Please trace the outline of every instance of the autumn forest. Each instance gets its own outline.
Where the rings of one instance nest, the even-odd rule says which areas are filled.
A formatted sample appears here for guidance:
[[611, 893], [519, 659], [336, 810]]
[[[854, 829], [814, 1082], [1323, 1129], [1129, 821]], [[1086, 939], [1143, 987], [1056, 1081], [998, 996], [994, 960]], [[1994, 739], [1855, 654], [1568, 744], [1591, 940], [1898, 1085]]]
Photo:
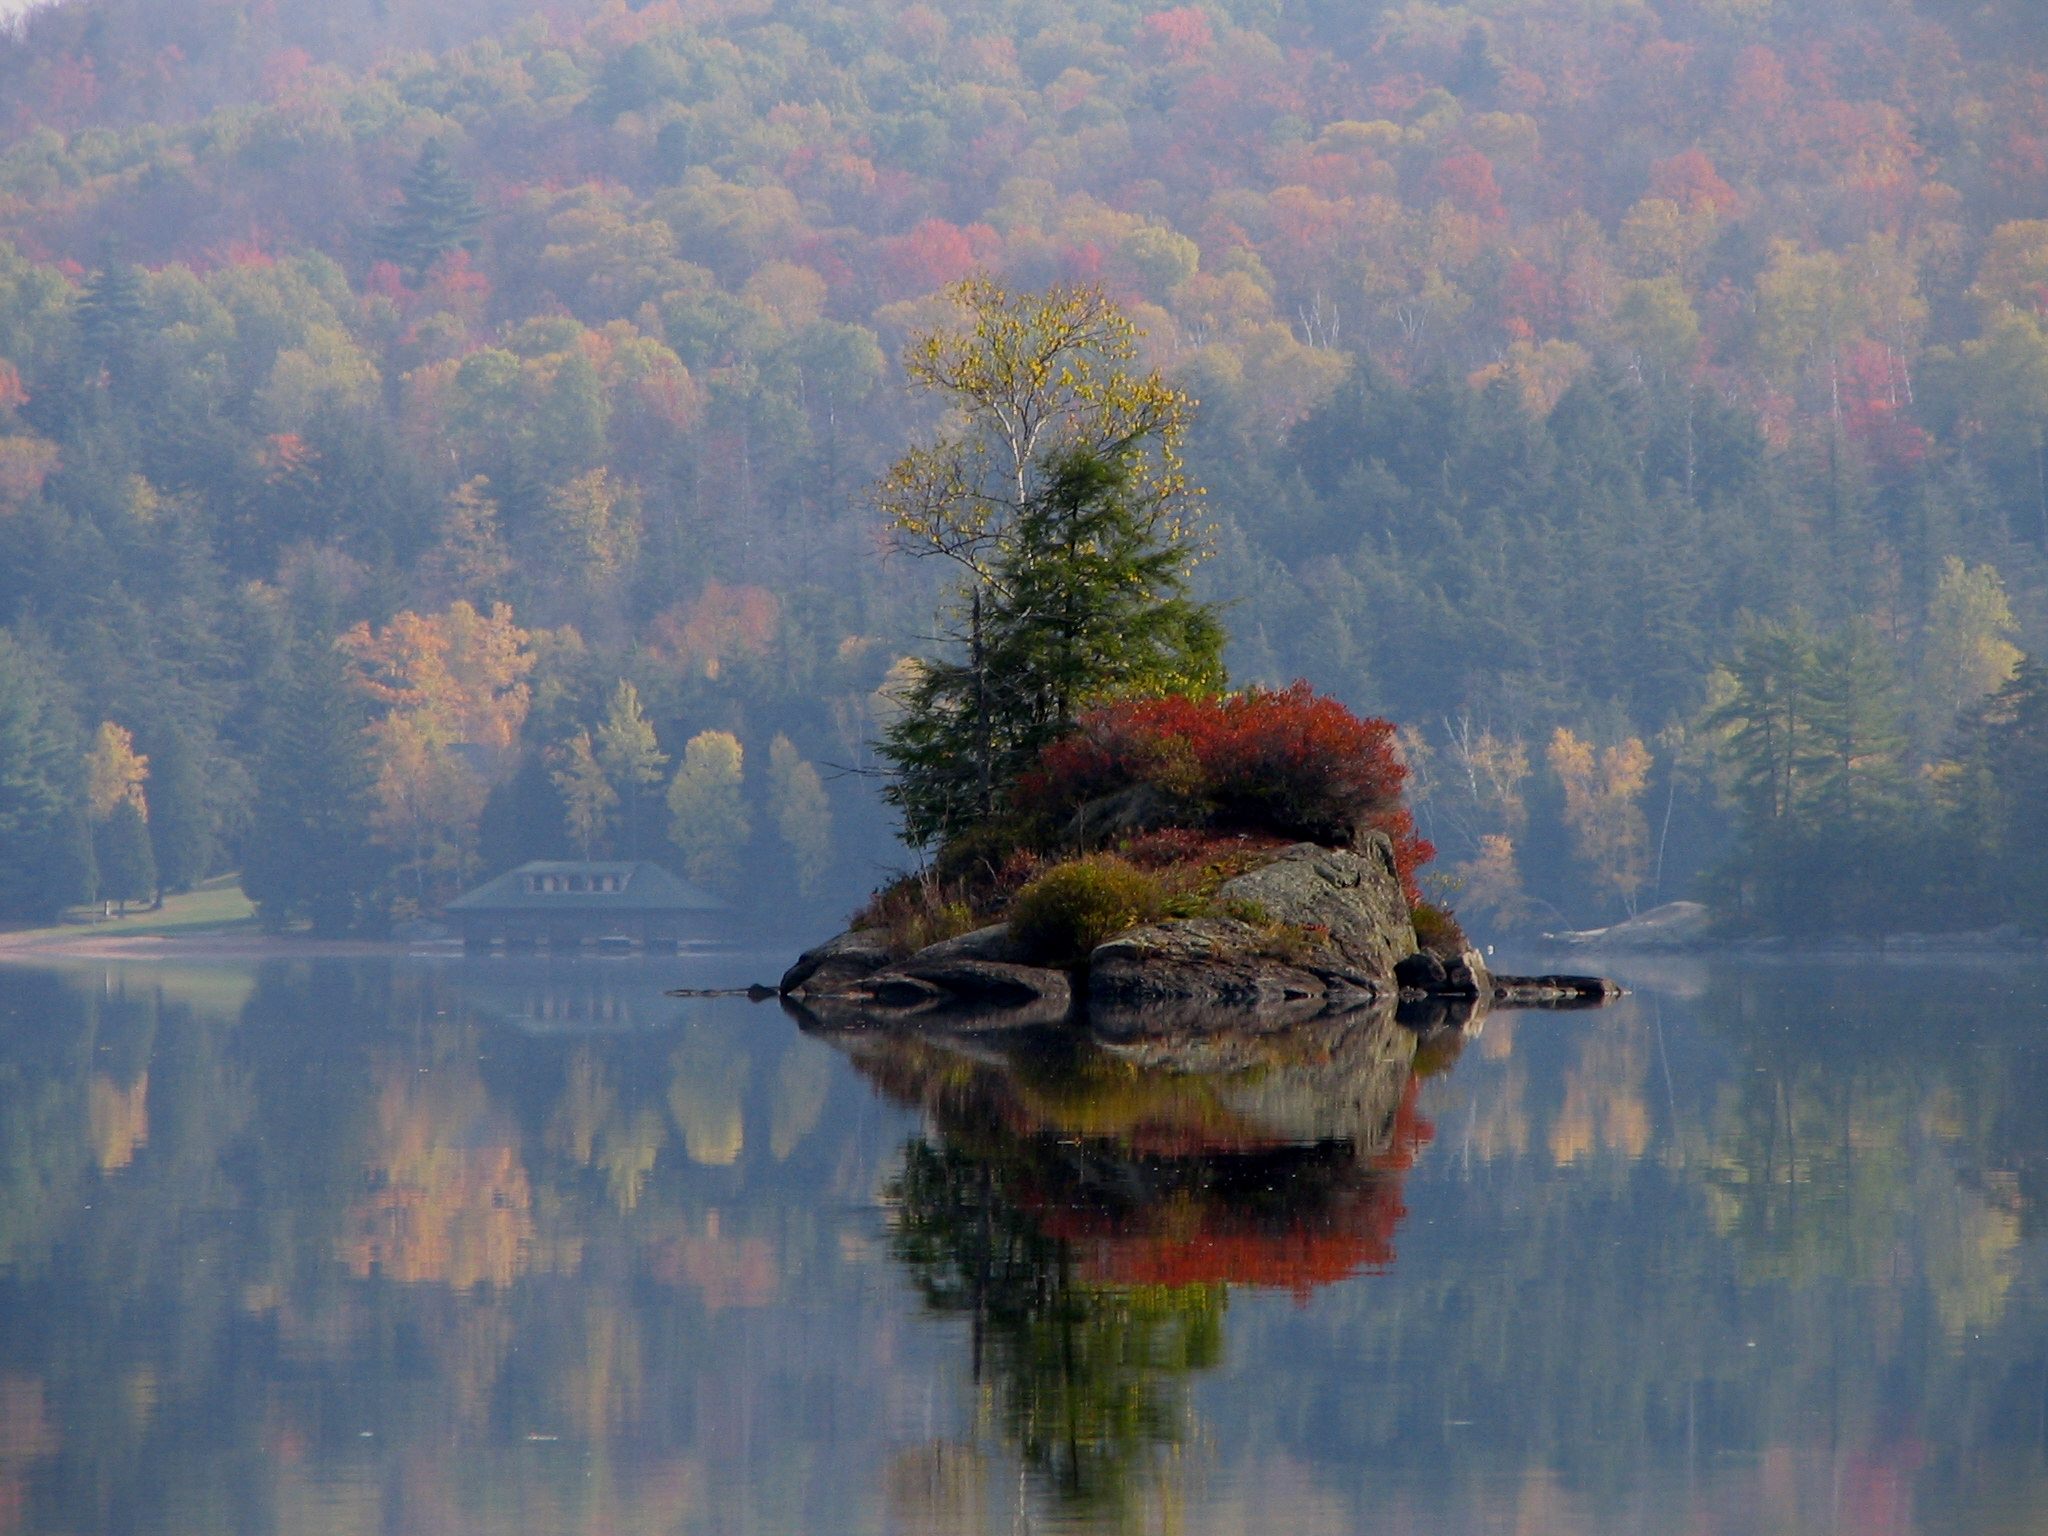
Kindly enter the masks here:
[[1223, 0], [1157, 9], [1111, 0], [561, 1], [80, 0], [33, 9], [0, 38], [0, 914], [38, 918], [85, 899], [140, 901], [234, 870], [271, 924], [378, 933], [527, 858], [652, 858], [761, 911], [840, 910], [902, 863], [874, 752], [933, 637], [934, 572], [885, 538], [872, 487], [931, 414], [898, 366], [908, 340], [945, 322], [958, 281], [1099, 287], [1142, 332], [1142, 360], [1198, 401], [1184, 444], [1206, 531], [1192, 591], [1221, 615], [1232, 682], [1314, 687], [1398, 723], [1430, 895], [1491, 932], [1592, 926], [1680, 896], [1707, 899], [1739, 930], [1836, 934], [2048, 923], [2048, 611], [2048, 28], [2029, 0]]

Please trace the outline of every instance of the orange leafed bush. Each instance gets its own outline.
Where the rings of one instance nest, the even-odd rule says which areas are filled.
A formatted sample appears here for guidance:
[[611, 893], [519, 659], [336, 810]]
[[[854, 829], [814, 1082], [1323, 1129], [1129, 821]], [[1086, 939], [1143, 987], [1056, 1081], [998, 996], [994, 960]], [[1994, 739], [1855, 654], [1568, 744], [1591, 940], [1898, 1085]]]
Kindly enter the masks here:
[[1340, 844], [1365, 831], [1384, 831], [1394, 843], [1397, 864], [1411, 905], [1419, 899], [1414, 874], [1435, 852], [1418, 834], [1400, 796], [1407, 772], [1395, 750], [1395, 728], [1385, 719], [1361, 717], [1300, 682], [1284, 690], [1253, 689], [1219, 698], [1167, 697], [1117, 702], [1084, 715], [1072, 733], [1049, 747], [1017, 787], [1017, 802], [1027, 810], [1059, 821], [1090, 801], [1141, 785], [1151, 786], [1188, 805], [1190, 814], [1211, 828], [1263, 832]]

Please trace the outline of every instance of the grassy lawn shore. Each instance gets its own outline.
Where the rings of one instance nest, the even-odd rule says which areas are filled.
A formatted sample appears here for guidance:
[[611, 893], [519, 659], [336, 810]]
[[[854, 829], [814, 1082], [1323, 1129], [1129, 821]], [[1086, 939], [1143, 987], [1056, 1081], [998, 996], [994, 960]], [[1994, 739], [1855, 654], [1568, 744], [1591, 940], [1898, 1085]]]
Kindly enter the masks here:
[[159, 910], [131, 906], [127, 916], [104, 917], [98, 905], [71, 908], [58, 923], [49, 926], [0, 929], [0, 946], [59, 944], [96, 941], [111, 938], [222, 935], [253, 936], [258, 931], [253, 906], [241, 890], [237, 876], [231, 874], [213, 878], [191, 892], [169, 895]]

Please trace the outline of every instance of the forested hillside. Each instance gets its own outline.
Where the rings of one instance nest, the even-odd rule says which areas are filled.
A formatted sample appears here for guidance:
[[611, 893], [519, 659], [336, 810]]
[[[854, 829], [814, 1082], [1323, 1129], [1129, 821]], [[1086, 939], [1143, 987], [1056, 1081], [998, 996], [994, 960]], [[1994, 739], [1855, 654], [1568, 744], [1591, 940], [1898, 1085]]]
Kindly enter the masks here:
[[1148, 360], [1201, 401], [1188, 448], [1214, 530], [1201, 595], [1227, 604], [1232, 679], [1315, 686], [1399, 721], [1439, 879], [1468, 919], [1556, 927], [1709, 890], [1764, 927], [1930, 926], [2048, 915], [2048, 679], [2023, 661], [2048, 631], [2048, 23], [2028, 1], [1926, 0], [1226, 0], [1159, 10], [1107, 0], [513, 5], [492, 0], [79, 0], [34, 11], [0, 48], [0, 906], [25, 915], [89, 895], [134, 899], [236, 867], [272, 917], [339, 930], [431, 910], [480, 872], [571, 850], [656, 857], [753, 900], [843, 902], [891, 859], [890, 824], [860, 767], [931, 624], [932, 573], [887, 551], [866, 488], [919, 425], [894, 363], [907, 336], [945, 320], [945, 286], [982, 270], [1017, 288], [1099, 283], [1147, 333]]

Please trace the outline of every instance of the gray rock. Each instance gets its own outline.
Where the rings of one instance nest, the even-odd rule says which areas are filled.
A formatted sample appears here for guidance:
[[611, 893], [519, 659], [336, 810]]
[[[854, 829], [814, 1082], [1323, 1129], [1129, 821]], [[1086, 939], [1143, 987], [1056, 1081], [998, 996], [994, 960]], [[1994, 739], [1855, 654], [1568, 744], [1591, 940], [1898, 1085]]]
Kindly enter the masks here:
[[1418, 951], [1415, 932], [1395, 869], [1392, 844], [1383, 833], [1366, 834], [1357, 850], [1337, 850], [1304, 843], [1286, 849], [1272, 861], [1225, 883], [1218, 892], [1219, 900], [1254, 903], [1272, 921], [1326, 934], [1324, 945], [1332, 962], [1349, 972], [1381, 982], [1392, 980], [1397, 963]]
[[1005, 1007], [1034, 1003], [1065, 1008], [1071, 1003], [1072, 989], [1067, 973], [1056, 969], [959, 957], [929, 959], [921, 955], [872, 979], [877, 1001], [890, 1001], [883, 989], [908, 985], [933, 989], [952, 1003], [967, 1006], [987, 1005]]
[[904, 964], [904, 968], [962, 960], [984, 961], [1004, 965], [1028, 964], [1031, 956], [1012, 937], [1007, 923], [989, 926], [931, 945], [911, 956]]
[[1194, 1004], [1233, 1009], [1262, 1009], [1327, 998], [1329, 982], [1308, 967], [1292, 965], [1260, 954], [1264, 936], [1254, 926], [1232, 919], [1192, 919], [1145, 926], [1103, 944], [1091, 954], [1088, 967], [1089, 1002], [1093, 1006], [1127, 1008], [1174, 1004]]
[[1626, 990], [1609, 978], [1583, 975], [1549, 974], [1538, 976], [1498, 976], [1493, 978], [1493, 998], [1495, 1002], [1511, 1006], [1546, 1007], [1597, 1005], [1624, 995]]
[[803, 953], [782, 977], [778, 989], [783, 996], [817, 996], [847, 990], [889, 964], [891, 958], [883, 934], [877, 930], [851, 930]]
[[1445, 977], [1443, 990], [1446, 996], [1489, 999], [1493, 996], [1493, 979], [1482, 955], [1475, 949], [1467, 947], [1457, 957], [1445, 960]]
[[1403, 958], [1395, 965], [1394, 978], [1402, 991], [1430, 995], [1440, 995], [1446, 990], [1447, 968], [1442, 957], [1432, 952], [1424, 950]]

